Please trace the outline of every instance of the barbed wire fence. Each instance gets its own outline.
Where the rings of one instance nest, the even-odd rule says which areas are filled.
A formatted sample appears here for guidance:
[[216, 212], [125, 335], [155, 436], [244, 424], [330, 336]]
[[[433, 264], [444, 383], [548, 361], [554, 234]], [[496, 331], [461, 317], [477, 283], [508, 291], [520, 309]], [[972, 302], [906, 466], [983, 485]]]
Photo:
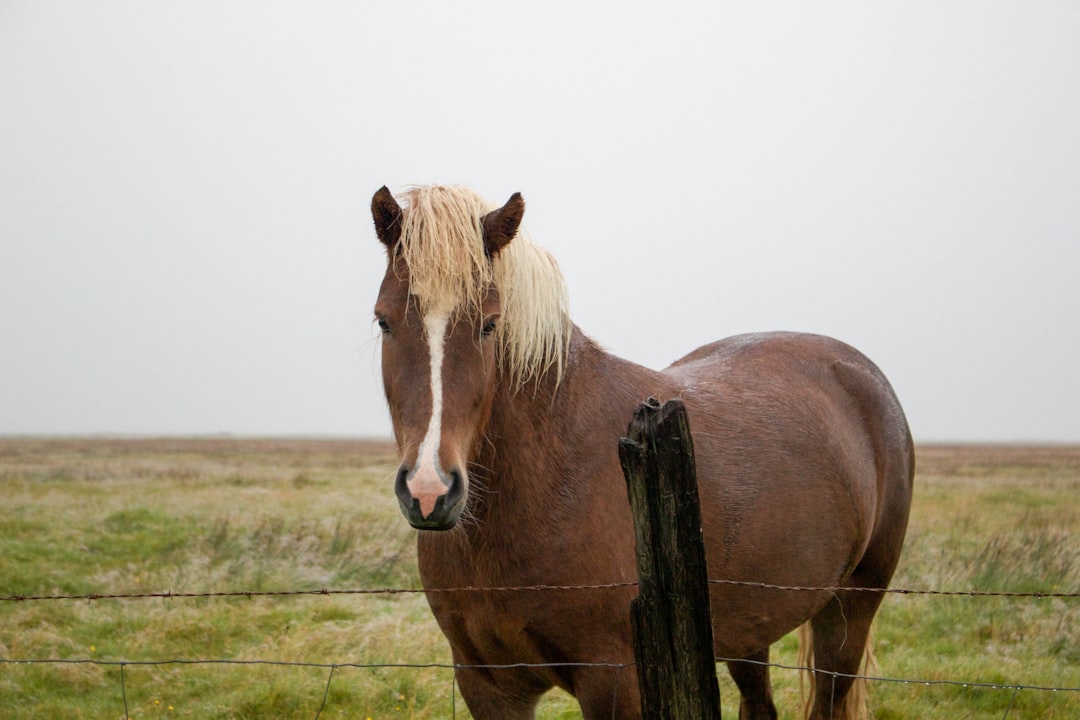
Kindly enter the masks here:
[[[125, 718], [129, 718], [125, 669], [132, 667], [211, 665], [234, 666], [261, 666], [321, 669], [328, 671], [320, 705], [313, 716], [318, 720], [326, 706], [335, 673], [341, 669], [441, 669], [455, 672], [465, 669], [499, 670], [504, 669], [589, 667], [615, 670], [615, 683], [622, 671], [633, 667], [634, 663], [520, 663], [500, 665], [464, 665], [449, 663], [372, 663], [352, 662], [330, 663], [257, 659], [248, 660], [215, 658], [139, 660], [113, 660], [86, 658], [0, 658], [0, 665], [88, 665], [119, 668], [120, 686]], [[422, 589], [412, 588], [309, 589], [305, 590], [253, 591], [110, 593], [0, 596], [0, 603], [81, 601], [86, 602], [173, 599], [278, 598], [312, 596], [362, 596], [459, 593], [565, 592], [607, 590], [638, 586], [636, 581], [614, 583], [573, 585], [538, 585]], [[931, 687], [941, 686], [1008, 691], [1012, 693], [1004, 718], [1008, 718], [1020, 692], [1080, 693], [1080, 687], [1060, 686], [1025, 683], [999, 683], [974, 679], [898, 678], [874, 675], [840, 673], [796, 665], [717, 656], [716, 663], [736, 662], [759, 665], [781, 670], [807, 672], [875, 682]], [[977, 598], [986, 597], [1038, 600], [1049, 599], [1080, 600], [1080, 592], [1039, 591], [1027, 592], [821, 586], [791, 586], [749, 581], [710, 579], [708, 583], [787, 592], [869, 592], [910, 596], [961, 597]], [[456, 718], [455, 692], [451, 691], [452, 717]]]

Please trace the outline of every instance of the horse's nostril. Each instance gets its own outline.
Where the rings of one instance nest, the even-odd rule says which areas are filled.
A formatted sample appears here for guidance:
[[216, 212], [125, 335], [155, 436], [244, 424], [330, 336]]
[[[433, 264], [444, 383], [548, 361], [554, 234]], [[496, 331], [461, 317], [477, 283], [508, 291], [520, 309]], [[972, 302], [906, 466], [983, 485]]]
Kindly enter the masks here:
[[395, 482], [394, 489], [395, 494], [404, 512], [408, 514], [416, 501], [413, 497], [408, 485], [407, 480], [409, 473], [409, 469], [406, 465], [401, 465], [398, 470]]
[[444, 502], [449, 506], [456, 506], [462, 501], [467, 492], [466, 477], [461, 470], [455, 468], [450, 470], [448, 477], [447, 492]]

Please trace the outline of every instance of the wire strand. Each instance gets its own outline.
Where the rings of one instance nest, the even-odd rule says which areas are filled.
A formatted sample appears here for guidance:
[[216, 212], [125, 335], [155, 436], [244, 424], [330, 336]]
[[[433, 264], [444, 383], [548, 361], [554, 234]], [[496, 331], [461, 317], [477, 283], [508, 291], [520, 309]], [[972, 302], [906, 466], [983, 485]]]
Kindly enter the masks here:
[[[170, 665], [203, 665], [272, 666], [294, 668], [317, 668], [331, 670], [326, 687], [326, 695], [335, 671], [343, 668], [362, 669], [401, 669], [487, 670], [582, 668], [611, 669], [619, 673], [637, 663], [590, 662], [517, 663], [495, 664], [415, 663], [402, 662], [384, 663], [289, 661], [257, 659], [223, 659], [219, 658], [140, 660], [114, 660], [83, 658], [52, 658], [18, 659], [0, 658], [0, 665], [91, 665], [107, 667], [120, 667], [122, 682], [125, 667], [150, 667]], [[968, 680], [905, 678], [845, 673], [804, 666], [739, 658], [715, 657], [717, 663], [737, 662], [782, 670], [811, 672], [815, 674], [885, 683], [927, 686], [946, 686], [979, 689], [1073, 693], [1080, 693], [1080, 687], [1042, 685], [1023, 683], [1008, 683]]]
[[[314, 596], [482, 593], [609, 590], [636, 587], [637, 581], [598, 584], [558, 585], [543, 584], [514, 586], [435, 588], [426, 589], [406, 588], [312, 589], [307, 590], [186, 592], [167, 591], [142, 593], [93, 593], [74, 595], [14, 595], [0, 596], [0, 602], [58, 601], [140, 600], [147, 599], [245, 598]], [[860, 592], [905, 595], [986, 597], [1047, 599], [1080, 599], [1080, 592], [1036, 591], [1026, 592], [967, 590], [943, 590], [831, 586], [791, 586], [759, 582], [719, 579], [709, 579], [710, 584], [734, 586], [768, 590], [802, 592]]]

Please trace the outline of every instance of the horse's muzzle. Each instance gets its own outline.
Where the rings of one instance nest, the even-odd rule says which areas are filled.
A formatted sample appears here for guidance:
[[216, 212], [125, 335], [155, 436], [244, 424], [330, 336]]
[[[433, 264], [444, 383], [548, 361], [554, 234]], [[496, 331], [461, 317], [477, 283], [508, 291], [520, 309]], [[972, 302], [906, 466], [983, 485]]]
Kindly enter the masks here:
[[448, 473], [427, 469], [427, 477], [418, 477], [422, 471], [419, 467], [409, 468], [403, 464], [398, 470], [395, 486], [395, 493], [404, 516], [412, 526], [420, 530], [443, 531], [453, 528], [464, 506], [466, 483], [462, 473], [455, 468]]

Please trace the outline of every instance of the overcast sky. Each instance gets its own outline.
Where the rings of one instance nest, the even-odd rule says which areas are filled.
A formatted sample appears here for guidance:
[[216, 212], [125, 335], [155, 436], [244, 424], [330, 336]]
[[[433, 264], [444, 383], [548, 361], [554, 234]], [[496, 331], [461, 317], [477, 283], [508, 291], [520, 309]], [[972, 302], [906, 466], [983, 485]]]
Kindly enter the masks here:
[[567, 277], [575, 321], [614, 353], [660, 368], [704, 342], [744, 331], [782, 329], [832, 334], [865, 351], [891, 377], [918, 440], [1080, 441], [1080, 2], [1058, 2], [437, 2], [195, 2], [0, 0], [0, 433], [389, 434], [371, 310], [385, 262], [367, 210], [375, 189], [433, 182], [468, 184], [496, 202], [522, 191], [529, 234], [557, 257]]

